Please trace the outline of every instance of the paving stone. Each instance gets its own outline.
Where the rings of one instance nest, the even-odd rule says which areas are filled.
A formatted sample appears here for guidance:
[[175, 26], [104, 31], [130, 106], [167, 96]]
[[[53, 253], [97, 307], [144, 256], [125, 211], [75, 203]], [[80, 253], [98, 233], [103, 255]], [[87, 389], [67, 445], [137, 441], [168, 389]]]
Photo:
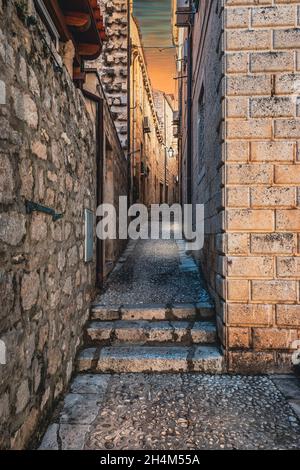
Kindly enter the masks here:
[[39, 450], [59, 450], [58, 439], [58, 434], [59, 424], [55, 423], [49, 426], [44, 436], [41, 444], [39, 448]]
[[212, 343], [216, 341], [216, 327], [214, 323], [210, 322], [159, 321], [133, 321], [99, 322], [91, 322], [87, 328], [87, 332], [88, 336], [91, 341], [106, 342], [113, 344], [119, 342], [146, 343], [156, 342], [160, 343], [169, 342], [173, 342], [178, 343], [182, 342], [186, 344], [197, 343]]
[[211, 343], [215, 342], [217, 338], [215, 337], [217, 336], [216, 327], [214, 323], [208, 322], [195, 322], [191, 330], [191, 336], [194, 344], [195, 343]]
[[196, 314], [195, 304], [177, 304], [172, 307], [172, 313], [175, 318], [181, 319], [186, 318], [184, 319], [191, 318], [195, 318]]
[[92, 367], [93, 360], [94, 360], [99, 349], [95, 348], [86, 348], [79, 353], [77, 360], [77, 369], [80, 373], [80, 371], [85, 371], [91, 369]]
[[59, 435], [61, 442], [61, 450], [83, 450], [84, 448], [87, 436], [90, 430], [90, 426], [78, 424], [74, 425], [66, 424], [61, 424], [59, 430]]
[[186, 347], [178, 347], [174, 346], [164, 347], [132, 346], [125, 347], [121, 347], [114, 347], [102, 348], [97, 366], [97, 371], [108, 372], [133, 372], [160, 371], [164, 372], [169, 371], [187, 371], [187, 357], [190, 349]]
[[123, 320], [162, 320], [166, 319], [166, 307], [162, 305], [161, 306], [157, 305], [143, 305], [141, 306], [124, 306], [121, 310], [121, 315]]
[[221, 373], [224, 369], [224, 359], [222, 355], [216, 347], [202, 345], [197, 347], [194, 351], [194, 354], [191, 361], [193, 371], [198, 372]]
[[[182, 272], [180, 268], [180, 258], [178, 248], [178, 241], [172, 240], [139, 240], [118, 271], [112, 273], [104, 290], [97, 300], [99, 304], [110, 306], [115, 305], [156, 304], [166, 305], [171, 304], [191, 302], [196, 302], [201, 298], [208, 296], [203, 279], [197, 268], [194, 272], [195, 261], [189, 255], [185, 254], [186, 262], [194, 270], [191, 272]], [[179, 245], [185, 248], [185, 242]]]
[[300, 421], [300, 418], [300, 397], [298, 394], [298, 397], [299, 399], [295, 400], [289, 400], [289, 404], [292, 408], [294, 412], [297, 416]]
[[108, 385], [109, 379], [109, 375], [104, 375], [96, 374], [98, 375], [87, 374], [79, 375], [75, 377], [71, 385], [70, 389], [72, 393], [81, 394], [96, 394], [100, 395], [106, 391]]
[[214, 308], [211, 303], [205, 302], [200, 302], [196, 304], [196, 310], [200, 317], [201, 318], [205, 319], [214, 317], [215, 316], [215, 312]]
[[300, 444], [300, 422], [277, 388], [269, 378], [261, 376], [253, 377], [241, 376], [190, 374], [122, 374], [112, 376], [105, 402], [92, 426], [86, 441], [85, 449], [96, 450], [132, 450], [136, 449], [153, 450], [225, 449], [229, 450], [288, 449], [298, 449]]
[[108, 321], [118, 320], [120, 318], [120, 314], [119, 307], [109, 307], [98, 305], [93, 305], [91, 311], [91, 319], [99, 320]]
[[300, 378], [295, 377], [279, 376], [275, 376], [271, 378], [277, 387], [283, 394], [287, 399], [298, 399], [300, 395]]
[[97, 396], [90, 394], [85, 394], [71, 393], [66, 395], [63, 408], [60, 415], [60, 422], [70, 424], [75, 423], [80, 424], [84, 424], [88, 425], [94, 420], [98, 413], [99, 405]]

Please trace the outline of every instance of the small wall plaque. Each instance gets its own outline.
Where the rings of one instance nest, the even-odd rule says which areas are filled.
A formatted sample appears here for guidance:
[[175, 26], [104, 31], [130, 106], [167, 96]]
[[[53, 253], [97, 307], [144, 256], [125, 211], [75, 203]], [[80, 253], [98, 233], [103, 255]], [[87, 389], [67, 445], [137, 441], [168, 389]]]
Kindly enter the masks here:
[[93, 259], [94, 233], [94, 215], [92, 211], [88, 209], [85, 209], [85, 262], [91, 262]]

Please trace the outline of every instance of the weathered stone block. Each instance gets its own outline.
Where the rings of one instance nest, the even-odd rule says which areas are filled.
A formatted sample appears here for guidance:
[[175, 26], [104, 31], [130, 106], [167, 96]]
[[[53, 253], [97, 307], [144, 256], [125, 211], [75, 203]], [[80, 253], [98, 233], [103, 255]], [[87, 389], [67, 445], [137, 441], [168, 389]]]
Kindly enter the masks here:
[[273, 40], [274, 48], [281, 49], [296, 48], [296, 50], [299, 46], [300, 36], [300, 29], [294, 28], [289, 29], [281, 30], [283, 29], [277, 29], [273, 31]]
[[282, 119], [280, 120], [275, 120], [274, 129], [276, 138], [285, 138], [287, 139], [300, 138], [300, 120], [294, 119], [286, 120], [288, 119]]
[[296, 112], [296, 107], [294, 99], [289, 97], [279, 97], [250, 98], [250, 113], [251, 117], [291, 117], [295, 116]]
[[286, 184], [288, 185], [292, 184], [299, 185], [300, 183], [300, 165], [276, 165], [275, 168], [275, 183], [280, 184]]
[[295, 281], [279, 280], [252, 280], [252, 299], [255, 301], [270, 301], [274, 302], [295, 301], [297, 300], [297, 284]]
[[275, 91], [277, 95], [282, 94], [299, 94], [300, 74], [298, 73], [281, 73], [283, 74], [278, 73], [275, 77]]
[[226, 143], [226, 149], [225, 147], [226, 156], [226, 160], [229, 161], [239, 161], [241, 162], [248, 161], [249, 155], [249, 143], [245, 141], [232, 141]]
[[255, 349], [291, 349], [292, 343], [294, 341], [297, 339], [297, 330], [286, 329], [280, 328], [281, 329], [273, 328], [253, 328], [253, 344]]
[[300, 327], [300, 305], [277, 305], [276, 308], [276, 322], [278, 326], [287, 326]]
[[296, 192], [295, 188], [275, 187], [261, 188], [263, 187], [255, 187], [251, 189], [251, 207], [271, 207], [286, 206], [295, 207], [296, 203]]
[[232, 9], [228, 9], [227, 8], [225, 18], [226, 16], [225, 26], [228, 28], [246, 28], [249, 26], [250, 10], [249, 8], [234, 8]]
[[273, 180], [273, 166], [269, 164], [255, 164], [257, 165], [249, 164], [227, 164], [227, 183], [230, 184], [246, 185], [257, 184], [271, 184]]
[[294, 156], [295, 146], [293, 142], [283, 141], [275, 141], [271, 142], [251, 142], [251, 160], [256, 162], [257, 161], [275, 162], [276, 161], [293, 161]]
[[14, 173], [12, 165], [10, 160], [8, 156], [4, 154], [0, 154], [0, 203], [7, 203], [12, 202], [15, 196], [15, 184]]
[[294, 26], [296, 18], [296, 11], [294, 7], [289, 5], [281, 5], [279, 6], [275, 6], [256, 8], [252, 8], [251, 13], [251, 23], [253, 27], [274, 26]]
[[249, 278], [258, 277], [258, 278], [265, 277], [272, 277], [274, 273], [273, 262], [273, 258], [264, 256], [258, 257], [248, 257], [243, 256], [239, 257], [228, 257], [228, 276], [235, 277], [245, 277]]
[[19, 413], [24, 410], [24, 409], [28, 403], [30, 398], [30, 393], [29, 389], [28, 380], [24, 380], [20, 385], [18, 388], [16, 396], [16, 413]]
[[274, 227], [274, 211], [270, 210], [261, 210], [239, 209], [229, 209], [226, 211], [227, 219], [227, 229], [230, 230], [253, 231], [262, 230], [269, 231], [273, 231]]
[[34, 241], [41, 241], [47, 238], [47, 228], [46, 217], [44, 214], [38, 213], [33, 213], [31, 217], [31, 221], [30, 228], [31, 239]]
[[231, 348], [249, 348], [250, 344], [250, 330], [247, 328], [239, 328], [231, 327], [229, 328], [228, 329], [228, 347]]
[[226, 196], [226, 203], [228, 207], [249, 207], [250, 203], [250, 193], [249, 188], [245, 187], [232, 187], [228, 188], [227, 187]]
[[296, 234], [290, 233], [280, 233], [276, 233], [260, 234], [251, 234], [251, 252], [254, 253], [292, 253], [297, 251], [297, 238]]
[[13, 211], [12, 212], [0, 214], [0, 240], [9, 245], [14, 246], [18, 245], [22, 240], [26, 233], [26, 219], [24, 215]]
[[242, 29], [238, 30], [226, 30], [226, 44], [227, 50], [244, 50], [263, 49], [267, 49], [271, 48], [271, 32], [267, 30], [251, 30]]
[[248, 69], [248, 54], [245, 52], [238, 52], [234, 53], [226, 53], [225, 60], [226, 68], [226, 72], [229, 73], [247, 73]]
[[22, 91], [15, 88], [11, 88], [11, 93], [13, 101], [13, 105], [15, 113], [17, 118], [23, 121], [30, 127], [37, 130], [38, 122], [38, 113], [36, 104], [28, 94], [24, 94]]
[[291, 209], [283, 210], [285, 209], [281, 210], [277, 210], [276, 213], [276, 230], [280, 230], [295, 231], [300, 231], [300, 210], [298, 209]]
[[242, 75], [228, 76], [226, 80], [226, 91], [228, 96], [235, 95], [244, 96], [242, 95], [247, 95], [251, 96], [256, 95], [269, 95], [271, 92], [271, 88], [272, 84], [270, 75], [263, 74], [261, 75]]
[[229, 279], [227, 282], [227, 299], [230, 301], [248, 301], [250, 297], [249, 290], [249, 284], [248, 280], [239, 279], [237, 280], [233, 279]]
[[299, 278], [300, 280], [300, 257], [277, 257], [277, 275], [280, 277], [286, 277]]
[[228, 321], [229, 325], [272, 325], [273, 321], [273, 309], [272, 305], [257, 304], [229, 303], [228, 306]]
[[246, 233], [228, 233], [226, 236], [227, 244], [227, 248], [228, 254], [247, 254], [249, 251], [250, 246], [249, 239], [249, 235]]
[[40, 280], [39, 276], [37, 272], [31, 272], [31, 273], [23, 275], [21, 283], [21, 299], [24, 310], [28, 310], [32, 308], [36, 304], [38, 297], [40, 284]]
[[278, 51], [274, 52], [270, 51], [269, 52], [251, 53], [250, 56], [250, 68], [251, 72], [272, 72], [293, 71], [295, 66], [294, 53], [289, 51]]
[[229, 365], [229, 371], [234, 372], [248, 374], [252, 374], [266, 372], [274, 372], [276, 369], [275, 360], [275, 356], [273, 352], [257, 352], [251, 351], [235, 352], [233, 351], [228, 353]]

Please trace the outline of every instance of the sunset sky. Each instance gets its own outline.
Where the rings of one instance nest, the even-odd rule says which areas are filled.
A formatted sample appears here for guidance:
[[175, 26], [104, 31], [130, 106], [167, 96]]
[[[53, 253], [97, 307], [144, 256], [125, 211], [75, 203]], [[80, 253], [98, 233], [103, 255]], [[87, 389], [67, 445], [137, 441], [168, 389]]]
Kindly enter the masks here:
[[176, 76], [175, 69], [175, 49], [172, 48], [161, 51], [157, 49], [149, 49], [148, 47], [155, 46], [172, 47], [171, 7], [171, 0], [134, 0], [134, 14], [138, 20], [141, 28], [148, 67], [153, 88], [161, 90], [170, 93], [174, 93], [175, 81], [172, 79]]

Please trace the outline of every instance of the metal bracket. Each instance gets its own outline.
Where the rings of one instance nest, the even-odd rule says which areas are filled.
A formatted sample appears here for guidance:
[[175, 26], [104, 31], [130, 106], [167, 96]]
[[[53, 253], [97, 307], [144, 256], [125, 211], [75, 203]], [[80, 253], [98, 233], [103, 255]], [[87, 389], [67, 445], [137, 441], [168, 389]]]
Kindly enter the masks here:
[[37, 212], [42, 212], [46, 214], [51, 215], [54, 222], [62, 218], [64, 214], [58, 213], [56, 213], [54, 209], [50, 208], [34, 202], [26, 200], [25, 203], [26, 209], [26, 213], [29, 214], [36, 211]]

